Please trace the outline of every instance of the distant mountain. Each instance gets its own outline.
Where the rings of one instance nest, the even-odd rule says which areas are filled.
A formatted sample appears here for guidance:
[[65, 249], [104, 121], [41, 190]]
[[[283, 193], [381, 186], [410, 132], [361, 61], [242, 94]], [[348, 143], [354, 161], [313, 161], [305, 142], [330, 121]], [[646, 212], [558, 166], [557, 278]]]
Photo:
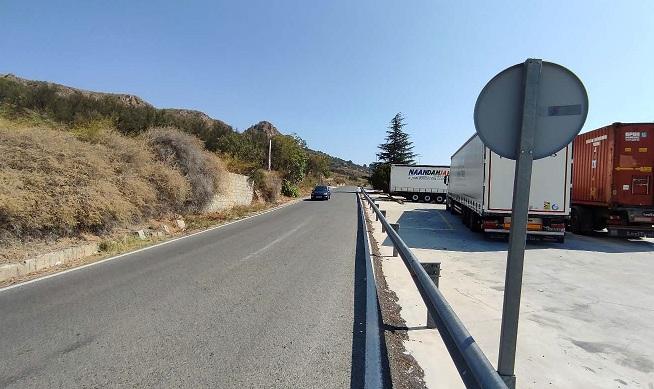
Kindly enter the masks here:
[[[110, 118], [121, 132], [129, 134], [140, 133], [151, 127], [173, 126], [195, 135], [204, 141], [208, 150], [217, 151], [222, 137], [236, 131], [232, 126], [220, 120], [212, 118], [203, 112], [195, 110], [172, 108], [159, 109], [137, 96], [128, 94], [89, 91], [49, 82], [24, 79], [11, 74], [0, 75], [0, 104], [11, 109], [16, 115], [26, 110], [34, 110], [44, 113], [53, 120], [70, 124], [101, 118]], [[319, 151], [309, 150], [310, 152], [322, 154], [328, 157], [333, 171], [353, 177], [361, 177], [368, 174], [368, 169], [364, 167]], [[247, 129], [244, 133], [251, 132], [264, 133], [268, 138], [283, 134], [269, 121], [261, 121]]]

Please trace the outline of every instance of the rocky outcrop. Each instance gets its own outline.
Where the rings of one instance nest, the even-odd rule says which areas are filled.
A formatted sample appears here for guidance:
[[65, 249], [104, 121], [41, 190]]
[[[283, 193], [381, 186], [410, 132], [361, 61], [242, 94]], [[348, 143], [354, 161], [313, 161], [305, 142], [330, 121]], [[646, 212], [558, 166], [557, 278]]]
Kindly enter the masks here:
[[277, 128], [271, 123], [267, 121], [260, 121], [260, 122], [248, 128], [244, 133], [263, 133], [269, 138], [276, 136], [281, 134]]

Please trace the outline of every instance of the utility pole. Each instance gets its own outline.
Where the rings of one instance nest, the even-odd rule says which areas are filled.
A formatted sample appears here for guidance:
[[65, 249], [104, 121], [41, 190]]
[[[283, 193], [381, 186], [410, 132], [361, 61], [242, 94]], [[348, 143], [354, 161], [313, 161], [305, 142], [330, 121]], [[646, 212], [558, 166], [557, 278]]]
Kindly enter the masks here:
[[271, 152], [272, 142], [272, 138], [269, 138], [268, 158], [268, 171], [271, 171]]

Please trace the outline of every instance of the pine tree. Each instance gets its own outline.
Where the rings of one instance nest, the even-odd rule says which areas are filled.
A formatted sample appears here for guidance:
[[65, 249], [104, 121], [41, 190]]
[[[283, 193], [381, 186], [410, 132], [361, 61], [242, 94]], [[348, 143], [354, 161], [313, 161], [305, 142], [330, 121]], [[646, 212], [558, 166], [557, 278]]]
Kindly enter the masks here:
[[379, 161], [392, 164], [413, 164], [416, 154], [412, 152], [413, 148], [412, 142], [409, 139], [409, 135], [403, 131], [403, 127], [405, 127], [404, 118], [401, 113], [397, 113], [391, 121], [387, 131], [387, 135], [385, 139], [385, 143], [379, 145], [380, 152], [377, 155]]

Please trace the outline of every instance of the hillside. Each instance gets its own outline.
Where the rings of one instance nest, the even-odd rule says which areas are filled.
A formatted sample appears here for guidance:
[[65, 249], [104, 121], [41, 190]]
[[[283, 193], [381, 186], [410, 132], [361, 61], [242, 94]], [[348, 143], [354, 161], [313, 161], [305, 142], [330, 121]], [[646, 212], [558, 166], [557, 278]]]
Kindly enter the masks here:
[[[153, 127], [176, 127], [201, 139], [208, 150], [221, 153], [227, 153], [239, 159], [250, 159], [244, 166], [262, 167], [263, 162], [261, 141], [265, 138], [277, 136], [282, 134], [271, 122], [262, 121], [252, 126], [241, 134], [224, 121], [212, 118], [204, 113], [196, 110], [169, 108], [159, 109], [137, 96], [129, 94], [119, 94], [89, 91], [49, 82], [24, 79], [11, 74], [0, 75], [0, 104], [4, 112], [13, 117], [19, 117], [34, 111], [53, 121], [73, 126], [101, 119], [109, 119], [120, 133], [131, 135], [140, 134]], [[368, 170], [361, 166], [319, 151], [307, 150], [311, 154], [324, 156], [328, 159], [330, 169], [334, 172], [350, 178], [359, 178], [368, 174]], [[265, 134], [264, 138], [258, 134]]]

